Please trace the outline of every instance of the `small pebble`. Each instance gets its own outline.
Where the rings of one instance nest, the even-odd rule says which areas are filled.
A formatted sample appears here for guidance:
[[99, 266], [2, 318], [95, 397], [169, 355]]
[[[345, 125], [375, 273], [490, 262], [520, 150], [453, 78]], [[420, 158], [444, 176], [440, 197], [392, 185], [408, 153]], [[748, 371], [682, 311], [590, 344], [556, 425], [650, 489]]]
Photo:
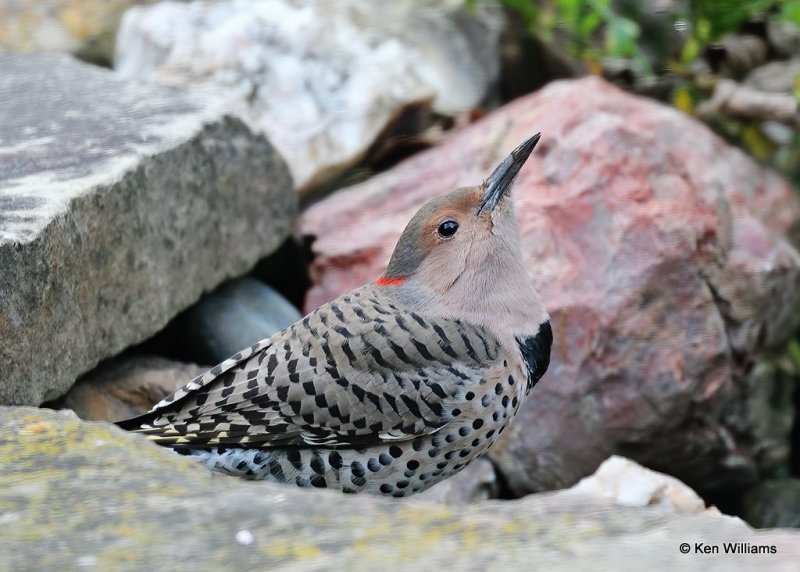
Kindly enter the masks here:
[[246, 529], [242, 529], [237, 532], [235, 537], [237, 542], [242, 545], [247, 546], [254, 544], [255, 540], [254, 535], [250, 531]]

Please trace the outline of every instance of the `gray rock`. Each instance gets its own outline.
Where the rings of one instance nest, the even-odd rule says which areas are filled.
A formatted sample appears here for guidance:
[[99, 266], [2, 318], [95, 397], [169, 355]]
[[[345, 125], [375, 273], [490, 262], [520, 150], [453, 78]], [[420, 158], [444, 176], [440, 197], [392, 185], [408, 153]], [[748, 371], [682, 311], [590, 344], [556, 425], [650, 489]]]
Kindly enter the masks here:
[[795, 77], [800, 73], [800, 57], [783, 61], [774, 61], [754, 69], [745, 79], [744, 84], [756, 90], [770, 93], [793, 94]]
[[100, 421], [118, 421], [143, 414], [162, 399], [175, 391], [195, 377], [205, 372], [208, 368], [191, 364], [172, 361], [161, 357], [144, 355], [134, 355], [117, 357], [104, 363], [80, 379], [63, 398], [60, 407], [73, 410], [81, 419]]
[[754, 527], [762, 528], [783, 527], [800, 528], [800, 479], [775, 479], [762, 482], [749, 490], [744, 495], [741, 502], [741, 516]]
[[212, 86], [224, 92], [253, 129], [267, 134], [287, 161], [298, 189], [304, 191], [331, 179], [362, 159], [379, 137], [409, 110], [421, 107], [449, 116], [467, 112], [480, 104], [499, 75], [499, 38], [503, 25], [502, 11], [495, 2], [480, 0], [467, 9], [464, 0], [398, 0], [377, 3], [372, 0], [340, 0], [332, 3], [312, 0], [225, 0], [217, 2], [163, 2], [147, 7], [134, 7], [125, 13], [118, 36], [114, 68], [127, 76], [184, 86]]
[[785, 93], [775, 93], [754, 88], [747, 84], [741, 84], [731, 79], [721, 79], [715, 84], [713, 96], [697, 106], [697, 115], [703, 118], [709, 118], [721, 113], [732, 117], [750, 119], [784, 122], [790, 124], [794, 122], [798, 112], [798, 103], [793, 94]]
[[291, 325], [302, 318], [300, 312], [277, 292], [257, 279], [245, 277], [224, 284], [206, 296], [180, 316], [168, 330], [167, 334], [179, 343], [181, 357], [187, 360], [214, 365], [226, 359], [242, 349]]
[[169, 319], [225, 279], [244, 273], [260, 258], [272, 252], [287, 236], [296, 212], [296, 199], [286, 166], [265, 138], [255, 135], [240, 121], [225, 116], [216, 100], [120, 79], [111, 72], [79, 63], [66, 56], [42, 55], [0, 57], [0, 255], [0, 404], [36, 404], [64, 393], [79, 376], [107, 357], [158, 332]]
[[[764, 569], [793, 572], [800, 557], [800, 531], [753, 531], [737, 519], [706, 511], [682, 515], [659, 507], [625, 508], [601, 497], [568, 491], [532, 495], [522, 500], [453, 507], [411, 499], [396, 500], [246, 482], [222, 475], [212, 475], [197, 463], [105, 424], [82, 422], [67, 413], [25, 408], [0, 408], [0, 564], [10, 570], [209, 570], [420, 570], [611, 570], [630, 569], [721, 571]], [[776, 554], [723, 554], [722, 542], [738, 541], [760, 546], [775, 546]], [[679, 547], [682, 542], [718, 547], [721, 554], [682, 554]]]
[[767, 27], [767, 37], [771, 47], [780, 57], [789, 58], [797, 54], [800, 49], [800, 30], [794, 23], [778, 18], [768, 18], [766, 23]]

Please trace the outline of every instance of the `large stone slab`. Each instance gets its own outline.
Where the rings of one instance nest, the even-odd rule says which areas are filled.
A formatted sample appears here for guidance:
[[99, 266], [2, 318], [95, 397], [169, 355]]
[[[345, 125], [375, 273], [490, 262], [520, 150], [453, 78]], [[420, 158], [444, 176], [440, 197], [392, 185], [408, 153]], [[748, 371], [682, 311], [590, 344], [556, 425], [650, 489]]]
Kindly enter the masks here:
[[614, 452], [674, 475], [705, 494], [746, 484], [787, 464], [794, 382], [769, 363], [768, 350], [779, 347], [794, 333], [800, 313], [800, 254], [791, 239], [800, 223], [800, 201], [787, 182], [721, 140], [700, 123], [665, 105], [632, 96], [596, 78], [552, 83], [540, 91], [506, 105], [443, 143], [351, 189], [343, 190], [312, 206], [301, 215], [300, 232], [313, 240], [312, 286], [306, 298], [308, 310], [381, 275], [403, 228], [425, 200], [456, 187], [478, 183], [512, 148], [539, 130], [543, 139], [521, 172], [514, 193], [528, 272], [551, 314], [554, 339], [550, 368], [508, 431], [489, 453], [506, 483], [516, 495], [572, 485]]
[[83, 64], [63, 55], [1, 55], [0, 60], [0, 342], [0, 404], [36, 404], [65, 392], [78, 376], [106, 358], [160, 330], [172, 316], [225, 279], [243, 273], [280, 244], [288, 234], [297, 209], [288, 169], [267, 140], [254, 134], [241, 121], [227, 117], [216, 100], [121, 79], [110, 72]]
[[[212, 475], [199, 464], [105, 424], [81, 422], [68, 413], [26, 408], [0, 408], [0, 567], [12, 570], [298, 570], [567, 570], [675, 569], [706, 572], [761, 569], [794, 572], [800, 553], [800, 531], [754, 531], [739, 520], [710, 511], [683, 513], [660, 506], [622, 507], [600, 494], [583, 494], [573, 491], [534, 495], [519, 501], [485, 502], [458, 508], [411, 499], [388, 499], [241, 481], [221, 474]], [[724, 554], [724, 543], [741, 542], [775, 554]], [[718, 548], [719, 554], [697, 554], [695, 545]], [[690, 554], [682, 554], [680, 544], [690, 543]]]

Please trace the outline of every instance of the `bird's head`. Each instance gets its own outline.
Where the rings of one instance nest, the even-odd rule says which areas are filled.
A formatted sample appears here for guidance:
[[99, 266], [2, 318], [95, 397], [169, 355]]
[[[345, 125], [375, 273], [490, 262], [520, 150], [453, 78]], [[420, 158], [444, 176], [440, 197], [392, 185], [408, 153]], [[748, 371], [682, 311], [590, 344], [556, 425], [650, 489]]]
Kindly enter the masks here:
[[506, 314], [525, 313], [518, 305], [535, 306], [536, 320], [546, 315], [529, 281], [523, 264], [520, 236], [510, 195], [514, 179], [538, 142], [541, 134], [536, 134], [514, 150], [481, 185], [461, 188], [433, 199], [420, 208], [404, 230], [396, 246], [384, 276], [376, 282], [421, 311], [430, 311], [450, 317], [465, 319], [484, 324], [497, 320], [511, 319]]

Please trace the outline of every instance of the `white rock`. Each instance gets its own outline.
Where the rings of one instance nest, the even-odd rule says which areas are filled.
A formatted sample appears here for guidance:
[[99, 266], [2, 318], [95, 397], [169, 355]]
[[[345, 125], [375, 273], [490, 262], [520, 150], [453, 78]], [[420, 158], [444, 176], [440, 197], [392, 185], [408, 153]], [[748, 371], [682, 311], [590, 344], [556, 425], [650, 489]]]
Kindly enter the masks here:
[[612, 456], [603, 462], [594, 474], [581, 480], [568, 491], [575, 493], [599, 496], [612, 501], [619, 506], [632, 507], [643, 507], [650, 506], [677, 513], [698, 513], [706, 510], [705, 503], [692, 489], [676, 478], [645, 468], [626, 458], [619, 456]]
[[330, 3], [311, 0], [229, 0], [220, 2], [165, 3], [130, 9], [124, 16], [117, 40], [115, 67], [124, 76], [150, 79], [164, 84], [188, 86], [209, 85], [224, 89], [234, 107], [254, 130], [266, 133], [288, 162], [298, 189], [305, 189], [356, 163], [386, 128], [409, 106], [431, 103], [436, 112], [451, 116], [478, 106], [499, 73], [498, 39], [504, 20], [497, 4], [480, 1], [472, 13], [463, 8], [464, 0], [342, 0]]

